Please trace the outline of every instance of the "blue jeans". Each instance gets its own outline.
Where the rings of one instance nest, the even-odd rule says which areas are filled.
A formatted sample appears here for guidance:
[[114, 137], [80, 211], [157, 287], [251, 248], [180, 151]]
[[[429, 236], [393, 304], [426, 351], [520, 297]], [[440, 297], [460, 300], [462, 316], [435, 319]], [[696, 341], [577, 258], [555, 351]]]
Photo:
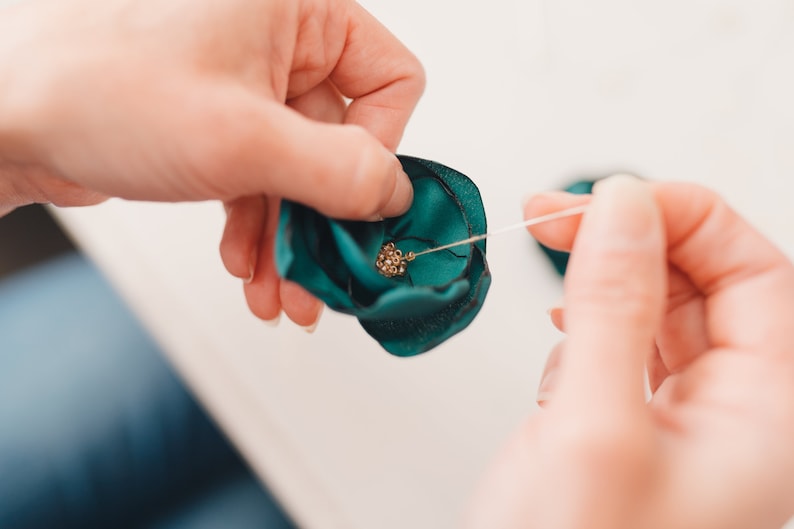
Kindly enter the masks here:
[[280, 529], [294, 527], [162, 360], [160, 352], [95, 269], [79, 255], [70, 254], [0, 281], [0, 529], [142, 528], [171, 529]]

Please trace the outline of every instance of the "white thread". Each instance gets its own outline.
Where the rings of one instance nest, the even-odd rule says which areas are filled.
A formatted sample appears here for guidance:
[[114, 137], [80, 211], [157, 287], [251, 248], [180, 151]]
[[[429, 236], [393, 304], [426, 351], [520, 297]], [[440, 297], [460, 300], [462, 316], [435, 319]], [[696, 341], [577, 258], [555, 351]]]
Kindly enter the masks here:
[[411, 260], [422, 255], [444, 250], [454, 247], [477, 242], [493, 235], [499, 234], [521, 228], [525, 228], [531, 226], [584, 213], [589, 205], [585, 204], [530, 219], [489, 232], [451, 243], [414, 253]]

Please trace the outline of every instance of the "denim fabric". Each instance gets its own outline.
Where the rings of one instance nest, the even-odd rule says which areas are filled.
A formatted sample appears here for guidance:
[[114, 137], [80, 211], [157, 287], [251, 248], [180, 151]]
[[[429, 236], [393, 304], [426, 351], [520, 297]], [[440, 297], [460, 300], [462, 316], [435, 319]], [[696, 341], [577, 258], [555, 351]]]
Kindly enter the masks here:
[[211, 527], [206, 520], [224, 519], [223, 528], [281, 528], [291, 527], [272, 499], [254, 479], [236, 454], [163, 360], [157, 348], [94, 268], [79, 255], [71, 254], [0, 281], [0, 529], [44, 529], [152, 527], [182, 529]]

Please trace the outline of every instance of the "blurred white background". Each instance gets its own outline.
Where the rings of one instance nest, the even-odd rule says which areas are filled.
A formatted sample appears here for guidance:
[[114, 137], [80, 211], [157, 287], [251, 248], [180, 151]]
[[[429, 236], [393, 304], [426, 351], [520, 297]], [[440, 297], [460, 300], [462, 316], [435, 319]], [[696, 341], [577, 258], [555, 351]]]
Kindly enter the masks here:
[[[415, 359], [394, 359], [378, 348], [352, 318], [326, 313], [315, 336], [307, 336], [284, 321], [278, 330], [267, 329], [247, 312], [239, 283], [225, 276], [216, 249], [222, 225], [222, 208], [213, 204], [170, 206], [112, 201], [97, 208], [59, 211], [59, 216], [119, 287], [226, 430], [305, 528], [451, 529], [487, 460], [505, 436], [535, 409], [534, 393], [547, 351], [559, 339], [545, 312], [561, 294], [561, 282], [524, 232], [500, 236], [488, 243], [493, 286], [481, 314], [467, 331], [430, 353]], [[520, 220], [520, 198], [530, 192], [562, 187], [579, 176], [600, 176], [613, 171], [631, 171], [648, 178], [697, 181], [715, 188], [792, 256], [794, 243], [789, 233], [794, 220], [790, 202], [794, 189], [794, 1], [672, 0], [665, 2], [562, 0], [498, 0], [488, 3], [470, 0], [364, 0], [363, 4], [414, 51], [427, 68], [428, 88], [402, 143], [402, 153], [435, 159], [469, 174], [480, 186], [492, 228]]]

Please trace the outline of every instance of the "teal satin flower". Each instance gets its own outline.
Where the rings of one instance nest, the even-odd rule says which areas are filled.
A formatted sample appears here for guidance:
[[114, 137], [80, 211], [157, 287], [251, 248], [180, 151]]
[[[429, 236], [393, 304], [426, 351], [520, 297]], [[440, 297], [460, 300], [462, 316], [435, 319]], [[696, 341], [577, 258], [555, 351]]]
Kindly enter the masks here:
[[414, 201], [409, 211], [402, 216], [373, 223], [330, 219], [305, 206], [286, 201], [282, 202], [275, 252], [276, 266], [281, 276], [300, 284], [334, 310], [356, 316], [365, 330], [389, 352], [398, 356], [411, 356], [430, 350], [469, 325], [481, 308], [490, 285], [490, 273], [487, 265], [485, 240], [420, 256], [410, 263], [404, 277], [385, 278], [375, 267], [378, 252], [385, 243], [393, 241], [403, 253], [420, 251], [486, 232], [486, 217], [478, 188], [465, 175], [438, 163], [413, 157], [397, 156], [414, 185]]

